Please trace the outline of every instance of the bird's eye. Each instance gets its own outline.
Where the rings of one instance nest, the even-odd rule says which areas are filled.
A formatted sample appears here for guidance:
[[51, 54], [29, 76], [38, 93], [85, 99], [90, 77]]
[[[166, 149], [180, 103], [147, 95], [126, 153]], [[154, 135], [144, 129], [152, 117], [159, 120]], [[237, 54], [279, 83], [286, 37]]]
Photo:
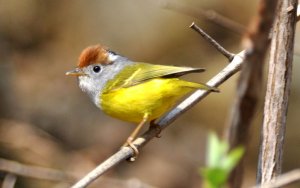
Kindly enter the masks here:
[[95, 66], [94, 65], [93, 70], [95, 73], [99, 73], [101, 71], [101, 67], [99, 66]]

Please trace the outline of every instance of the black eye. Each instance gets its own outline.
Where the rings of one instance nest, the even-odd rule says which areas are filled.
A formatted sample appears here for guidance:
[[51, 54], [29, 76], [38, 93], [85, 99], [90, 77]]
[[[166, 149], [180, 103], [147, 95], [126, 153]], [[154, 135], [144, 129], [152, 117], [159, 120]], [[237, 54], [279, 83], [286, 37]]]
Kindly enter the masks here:
[[99, 66], [95, 66], [94, 65], [93, 70], [95, 73], [99, 73], [101, 71], [101, 67]]

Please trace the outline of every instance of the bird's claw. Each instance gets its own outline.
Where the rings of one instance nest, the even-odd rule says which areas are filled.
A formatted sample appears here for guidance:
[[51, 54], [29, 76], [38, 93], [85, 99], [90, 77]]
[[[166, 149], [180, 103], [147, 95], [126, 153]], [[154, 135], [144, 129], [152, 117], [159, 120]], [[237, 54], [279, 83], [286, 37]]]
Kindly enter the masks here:
[[136, 146], [132, 143], [133, 139], [132, 137], [129, 137], [123, 146], [124, 147], [129, 147], [134, 151], [134, 155], [128, 158], [127, 161], [132, 162], [134, 162], [139, 154], [139, 151]]
[[151, 121], [150, 124], [150, 129], [152, 127], [157, 130], [155, 131], [157, 132], [156, 135], [157, 138], [161, 138], [161, 136], [162, 128], [157, 124], [153, 121]]

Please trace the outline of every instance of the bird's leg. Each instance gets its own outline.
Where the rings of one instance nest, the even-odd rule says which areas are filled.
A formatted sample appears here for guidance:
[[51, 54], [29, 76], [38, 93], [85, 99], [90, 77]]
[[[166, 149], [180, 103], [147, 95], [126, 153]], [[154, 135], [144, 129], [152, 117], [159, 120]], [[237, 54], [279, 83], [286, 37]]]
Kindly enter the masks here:
[[155, 123], [155, 120], [151, 120], [153, 121], [150, 121], [150, 129], [152, 127], [157, 130], [155, 131], [157, 132], [156, 135], [157, 138], [160, 138], [161, 137], [160, 133], [161, 134], [162, 129], [159, 125]]
[[143, 118], [142, 120], [137, 126], [127, 139], [123, 146], [124, 147], [129, 146], [134, 150], [135, 156], [130, 159], [132, 161], [134, 160], [139, 153], [139, 152], [135, 145], [132, 143], [135, 138], [136, 138], [140, 131], [147, 121], [148, 119], [148, 114], [146, 114]]

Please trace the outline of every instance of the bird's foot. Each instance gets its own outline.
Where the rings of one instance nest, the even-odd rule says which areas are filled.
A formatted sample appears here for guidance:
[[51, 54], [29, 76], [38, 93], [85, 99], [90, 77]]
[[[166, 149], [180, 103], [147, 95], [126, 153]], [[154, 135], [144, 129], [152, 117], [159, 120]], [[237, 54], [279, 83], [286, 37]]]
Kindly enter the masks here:
[[157, 138], [161, 138], [161, 135], [162, 129], [159, 125], [155, 123], [155, 120], [151, 120], [153, 121], [150, 121], [150, 128], [152, 128], [153, 127], [156, 131], [157, 132], [156, 135]]
[[127, 161], [132, 162], [134, 162], [139, 154], [139, 150], [137, 148], [133, 143], [133, 138], [131, 137], [129, 137], [125, 143], [124, 142], [123, 147], [129, 147], [134, 151], [134, 155], [127, 159]]

